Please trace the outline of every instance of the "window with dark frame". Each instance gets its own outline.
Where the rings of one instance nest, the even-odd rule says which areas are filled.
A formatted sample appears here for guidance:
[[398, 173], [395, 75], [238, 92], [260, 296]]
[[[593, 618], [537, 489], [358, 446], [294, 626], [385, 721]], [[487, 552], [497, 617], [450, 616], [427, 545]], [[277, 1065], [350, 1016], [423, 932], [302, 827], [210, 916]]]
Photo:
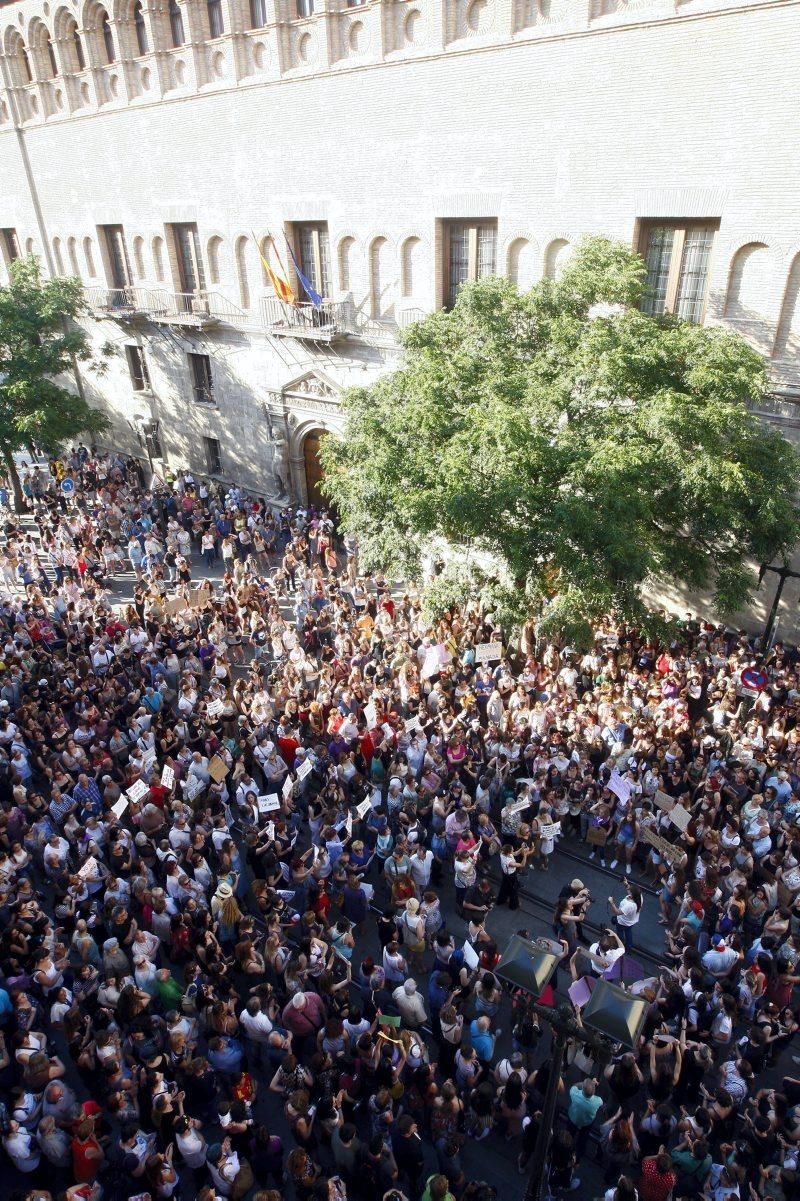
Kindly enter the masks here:
[[136, 0], [134, 8], [134, 21], [138, 53], [139, 57], [147, 54], [149, 49], [148, 45], [146, 24], [144, 18], [141, 0]]
[[210, 475], [219, 475], [222, 471], [222, 467], [219, 441], [215, 438], [209, 437], [203, 437], [206, 460], [207, 470]]
[[496, 274], [497, 246], [497, 221], [491, 217], [473, 221], [453, 220], [444, 222], [443, 259], [444, 272], [443, 293], [445, 308], [451, 308], [455, 303], [459, 285]]
[[168, 8], [170, 24], [172, 45], [174, 49], [183, 46], [185, 42], [185, 35], [182, 14], [180, 7], [177, 0], [169, 0], [169, 4]]
[[296, 10], [298, 18], [304, 18], [312, 16], [314, 12], [314, 0], [296, 0]]
[[207, 7], [210, 37], [213, 39], [224, 35], [224, 23], [222, 5], [222, 0], [207, 0]]
[[104, 240], [110, 276], [109, 283], [112, 288], [121, 290], [130, 287], [132, 283], [132, 277], [122, 225], [105, 225], [99, 227]]
[[192, 378], [193, 389], [195, 402], [201, 404], [214, 404], [213, 381], [211, 370], [211, 361], [208, 355], [201, 353], [189, 352], [188, 357]]
[[[312, 223], [294, 223], [292, 227], [293, 248], [302, 271], [309, 282], [322, 298], [330, 297], [330, 257], [328, 227], [326, 222], [314, 222]], [[307, 300], [301, 284], [298, 279], [298, 292], [303, 300]]]
[[148, 369], [143, 348], [137, 345], [126, 345], [125, 350], [132, 387], [134, 391], [149, 391], [151, 387]]
[[697, 324], [703, 320], [709, 280], [709, 268], [715, 234], [719, 227], [719, 221], [711, 219], [687, 220], [676, 219], [640, 222], [639, 249], [647, 265], [646, 291], [641, 306], [643, 312], [657, 316], [668, 313]]
[[111, 64], [115, 62], [116, 57], [113, 36], [108, 15], [104, 10], [102, 10], [101, 27], [107, 64]]
[[205, 281], [198, 230], [195, 223], [178, 223], [171, 226], [175, 256], [177, 261], [180, 289], [183, 294], [190, 294], [205, 290]]
[[266, 0], [250, 0], [250, 8], [251, 28], [256, 29], [266, 27], [267, 21]]

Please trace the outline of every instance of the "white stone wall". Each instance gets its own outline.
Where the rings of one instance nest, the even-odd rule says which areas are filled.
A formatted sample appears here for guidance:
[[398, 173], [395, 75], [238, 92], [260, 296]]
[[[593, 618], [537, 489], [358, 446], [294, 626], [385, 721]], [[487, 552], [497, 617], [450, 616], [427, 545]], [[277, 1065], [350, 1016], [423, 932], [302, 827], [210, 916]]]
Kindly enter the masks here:
[[[290, 0], [267, 0], [267, 27], [250, 31], [249, 4], [223, 0], [225, 37], [209, 41], [205, 4], [181, 0], [187, 45], [171, 49], [165, 3], [144, 0], [149, 53], [138, 56], [129, 3], [108, 4], [117, 61], [106, 65], [97, 3], [25, 0], [0, 7], [0, 228], [15, 227], [23, 251], [30, 247], [55, 271], [78, 272], [89, 289], [107, 285], [97, 225], [123, 224], [136, 286], [172, 289], [166, 224], [194, 220], [199, 228], [208, 289], [226, 306], [230, 320], [200, 334], [162, 326], [86, 320], [96, 345], [110, 339], [119, 349], [102, 378], [86, 376], [87, 395], [113, 415], [117, 437], [136, 447], [136, 419], [157, 419], [168, 464], [203, 469], [202, 436], [220, 439], [224, 474], [258, 489], [270, 489], [266, 405], [290, 441], [296, 491], [302, 492], [301, 437], [312, 426], [336, 427], [336, 390], [351, 383], [366, 383], [397, 360], [380, 328], [325, 349], [269, 337], [258, 308], [265, 289], [256, 243], [293, 221], [326, 220], [330, 231], [332, 295], [349, 297], [363, 318], [432, 309], [442, 300], [441, 220], [488, 216], [498, 221], [498, 268], [529, 284], [557, 265], [582, 233], [605, 233], [634, 243], [638, 222], [654, 217], [718, 219], [706, 319], [739, 328], [769, 359], [778, 390], [800, 390], [800, 230], [797, 217], [798, 161], [794, 146], [798, 3], [722, 4], [715, 0], [588, 0], [378, 0], [354, 9], [326, 0], [316, 15], [299, 21]], [[195, 406], [185, 354], [192, 349], [211, 355], [217, 404]], [[145, 345], [153, 393], [133, 395], [123, 345], [134, 339]], [[72, 39], [75, 20], [87, 66], [78, 72]], [[307, 377], [327, 395], [315, 399], [292, 386]], [[34, 82], [21, 75], [20, 45], [26, 46]], [[52, 38], [59, 73], [51, 79], [46, 36]]]

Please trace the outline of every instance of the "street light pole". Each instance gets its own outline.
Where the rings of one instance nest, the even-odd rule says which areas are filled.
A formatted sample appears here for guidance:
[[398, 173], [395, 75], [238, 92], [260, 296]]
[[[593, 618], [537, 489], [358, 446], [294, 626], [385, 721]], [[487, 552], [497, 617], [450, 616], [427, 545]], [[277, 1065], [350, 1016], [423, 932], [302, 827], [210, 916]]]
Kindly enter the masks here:
[[547, 1087], [525, 1195], [525, 1201], [538, 1201], [546, 1194], [549, 1172], [549, 1158], [558, 1094], [567, 1044], [570, 1039], [577, 1039], [597, 1054], [609, 1057], [610, 1053], [608, 1042], [588, 1032], [576, 1019], [571, 1005], [563, 1002], [557, 1009], [534, 1002], [532, 1007], [537, 1014], [546, 1020], [553, 1030], [554, 1036]]

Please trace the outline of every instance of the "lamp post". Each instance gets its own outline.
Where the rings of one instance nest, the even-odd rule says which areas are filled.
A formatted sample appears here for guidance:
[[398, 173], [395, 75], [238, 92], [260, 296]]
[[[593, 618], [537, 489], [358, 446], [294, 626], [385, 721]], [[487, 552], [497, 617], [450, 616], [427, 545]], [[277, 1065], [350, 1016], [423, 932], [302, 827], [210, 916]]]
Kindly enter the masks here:
[[[635, 1048], [644, 1023], [648, 1006], [645, 1000], [632, 996], [624, 989], [600, 978], [595, 984], [590, 998], [579, 1017], [569, 1002], [563, 1002], [555, 1007], [535, 1001], [532, 1006], [537, 1015], [548, 1023], [553, 1033], [548, 1081], [524, 1201], [541, 1201], [549, 1175], [549, 1157], [559, 1088], [567, 1045], [570, 1040], [576, 1040], [600, 1058], [609, 1059], [615, 1043]], [[561, 957], [553, 953], [547, 942], [534, 943], [516, 934], [510, 941], [494, 972], [500, 979], [535, 996], [539, 996], [551, 978]]]

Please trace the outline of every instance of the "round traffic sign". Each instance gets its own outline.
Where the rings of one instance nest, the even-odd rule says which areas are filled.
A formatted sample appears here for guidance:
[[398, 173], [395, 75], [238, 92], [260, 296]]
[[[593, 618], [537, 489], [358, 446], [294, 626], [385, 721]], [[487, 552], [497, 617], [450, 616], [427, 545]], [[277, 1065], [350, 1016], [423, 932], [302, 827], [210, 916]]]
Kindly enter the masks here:
[[72, 493], [76, 487], [73, 479], [69, 477], [65, 477], [61, 482], [60, 487], [63, 494], [68, 495]]
[[766, 687], [768, 683], [768, 677], [766, 673], [759, 669], [749, 667], [742, 670], [740, 678], [743, 685], [747, 688], [752, 689], [757, 692], [763, 691]]

